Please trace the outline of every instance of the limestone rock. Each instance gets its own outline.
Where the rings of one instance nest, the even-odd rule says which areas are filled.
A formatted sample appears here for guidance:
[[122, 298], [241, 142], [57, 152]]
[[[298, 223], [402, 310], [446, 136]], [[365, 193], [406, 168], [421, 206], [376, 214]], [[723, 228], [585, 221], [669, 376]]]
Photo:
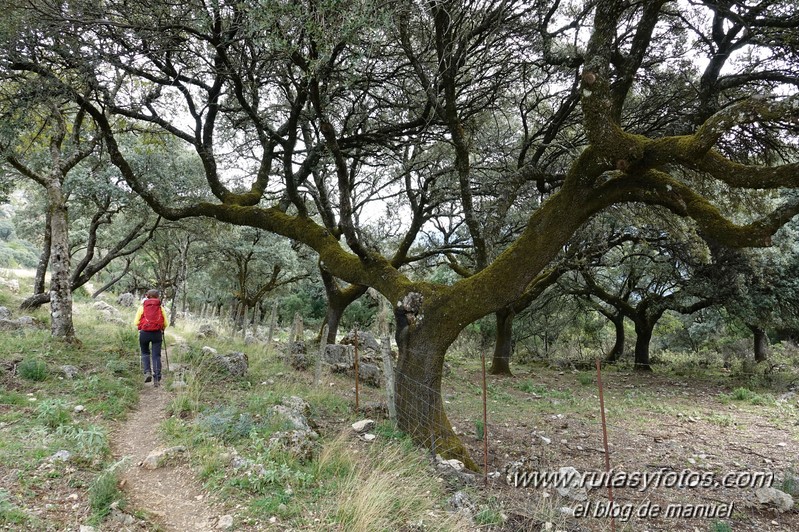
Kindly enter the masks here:
[[587, 500], [588, 496], [587, 492], [582, 482], [583, 476], [574, 467], [569, 466], [559, 468], [558, 473], [561, 479], [569, 480], [568, 485], [558, 486], [556, 489], [561, 496], [577, 501], [583, 501]]
[[136, 298], [132, 293], [126, 292], [119, 295], [117, 299], [117, 304], [123, 307], [129, 308], [134, 306], [136, 302]]
[[81, 372], [77, 367], [70, 365], [62, 365], [59, 369], [64, 375], [68, 379], [73, 379]]
[[756, 490], [754, 494], [754, 500], [749, 505], [763, 509], [771, 509], [775, 510], [779, 513], [783, 513], [792, 511], [794, 504], [793, 497], [789, 494], [772, 487], [764, 487]]
[[221, 370], [233, 376], [238, 377], [244, 376], [248, 370], [248, 358], [245, 352], [234, 352], [224, 356], [218, 355], [212, 356], [212, 363]]
[[355, 432], [360, 433], [364, 433], [370, 430], [375, 426], [375, 422], [370, 419], [365, 419], [352, 424], [352, 428]]
[[232, 528], [234, 523], [233, 515], [224, 515], [219, 518], [217, 523], [216, 528], [222, 530], [228, 530]]
[[308, 430], [291, 430], [293, 431], [278, 432], [274, 433], [269, 441], [270, 447], [276, 447], [294, 456], [302, 461], [309, 461], [313, 459], [317, 447], [316, 440], [319, 436], [316, 432]]
[[185, 452], [186, 448], [182, 446], [177, 446], [165, 449], [158, 449], [150, 452], [140, 465], [146, 469], [153, 470], [162, 467], [171, 458]]
[[213, 326], [209, 324], [203, 324], [198, 328], [197, 335], [198, 338], [213, 338], [217, 337], [217, 333]]

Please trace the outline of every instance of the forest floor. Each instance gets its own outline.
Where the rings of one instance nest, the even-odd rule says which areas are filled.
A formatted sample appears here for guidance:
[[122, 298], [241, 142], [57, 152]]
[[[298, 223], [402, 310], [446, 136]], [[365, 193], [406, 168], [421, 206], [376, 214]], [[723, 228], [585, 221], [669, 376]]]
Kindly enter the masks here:
[[[430, 454], [411, 445], [382, 414], [355, 412], [354, 380], [344, 375], [325, 373], [321, 384], [314, 384], [314, 370], [296, 371], [284, 363], [277, 349], [189, 338], [169, 337], [171, 363], [204, 363], [198, 349], [206, 342], [226, 350], [250, 353], [250, 372], [244, 379], [208, 377], [196, 370], [185, 388], [171, 388], [180, 375], [166, 372], [163, 388], [143, 383], [130, 349], [136, 338], [102, 322], [103, 332], [88, 335], [82, 349], [52, 348], [45, 330], [7, 338], [0, 378], [0, 530], [75, 531], [92, 522], [97, 530], [199, 531], [380, 530], [611, 531], [611, 520], [601, 512], [609, 500], [605, 489], [589, 489], [583, 502], [564, 497], [551, 487], [515, 487], [507, 482], [505, 469], [525, 458], [529, 471], [550, 472], [569, 466], [584, 474], [606, 470], [596, 372], [538, 364], [514, 365], [512, 377], [487, 376], [488, 480], [458, 485], [433, 466]], [[610, 468], [629, 474], [627, 485], [616, 485], [613, 495], [619, 514], [614, 523], [618, 531], [799, 531], [798, 506], [782, 514], [753, 506], [755, 487], [749, 479], [799, 496], [799, 356], [791, 353], [750, 373], [662, 361], [651, 374], [637, 373], [622, 365], [602, 370]], [[452, 355], [441, 389], [450, 421], [477, 463], [483, 464], [481, 364], [474, 356]], [[269, 414], [287, 396], [300, 395], [309, 402], [319, 438], [318, 456], [306, 463], [275, 454], [264, 444], [278, 427]], [[139, 466], [151, 451], [182, 444], [188, 449], [156, 470]], [[371, 443], [353, 433], [350, 424], [368, 415], [378, 422]], [[265, 466], [265, 476], [251, 476], [230, 465], [235, 454]], [[708, 511], [704, 516], [654, 517], [654, 508], [666, 511], [670, 504], [685, 512]], [[385, 390], [360, 386], [359, 404], [384, 400]], [[23, 361], [32, 354], [47, 362], [48, 372], [37, 376], [34, 365], [22, 371]], [[452, 500], [457, 491], [466, 496], [470, 512], [453, 513]], [[662, 484], [682, 475], [683, 480], [711, 481], [693, 488]], [[60, 376], [59, 364], [74, 364], [80, 372], [72, 378]], [[651, 485], [632, 485], [633, 476], [649, 475]], [[724, 478], [737, 479], [740, 485], [717, 485]], [[86, 321], [99, 322], [91, 311], [84, 311]], [[97, 429], [107, 430], [107, 449]], [[58, 458], [67, 449], [73, 458]], [[103, 488], [105, 475], [114, 483]]]
[[[790, 390], [776, 395], [756, 393], [744, 387], [733, 387], [723, 379], [687, 378], [665, 373], [646, 374], [614, 369], [602, 372], [610, 464], [620, 482], [612, 492], [617, 506], [616, 530], [799, 531], [799, 511], [780, 513], [753, 507], [755, 488], [769, 485], [796, 493], [799, 476], [799, 394]], [[507, 464], [525, 458], [539, 471], [557, 471], [562, 467], [575, 467], [580, 473], [605, 471], [603, 436], [595, 373], [519, 367], [513, 377], [489, 377], [488, 406], [488, 471], [503, 471]], [[502, 476], [489, 482], [485, 494], [499, 502], [507, 515], [506, 530], [542, 530], [542, 516], [550, 515], [556, 530], [609, 530], [607, 488], [591, 489], [584, 503], [560, 497], [553, 488], [513, 487]], [[444, 383], [444, 396], [450, 404], [450, 419], [478, 463], [483, 463], [484, 443], [476, 436], [475, 421], [479, 419], [481, 396], [476, 390], [482, 375], [472, 367], [456, 368]], [[680, 475], [689, 483], [698, 483], [694, 488], [673, 485]], [[663, 518], [670, 504], [679, 517]], [[648, 487], [641, 480], [646, 473], [651, 480]], [[564, 516], [575, 510], [579, 517]], [[629, 474], [625, 482], [621, 473]]]
[[[613, 524], [605, 512], [609, 498], [606, 488], [588, 489], [587, 500], [579, 502], [559, 495], [556, 489], [510, 486], [505, 474], [509, 465], [523, 459], [536, 471], [551, 472], [570, 466], [582, 473], [605, 471], [602, 428], [595, 372], [518, 366], [513, 377], [488, 377], [488, 469], [493, 474], [485, 486], [480, 475], [476, 485], [449, 486], [450, 494], [462, 487], [483, 517], [473, 530], [530, 531], [549, 530], [574, 531], [657, 531], [799, 531], [799, 510], [782, 513], [757, 507], [754, 491], [760, 487], [774, 487], [797, 495], [799, 475], [799, 396], [794, 383], [782, 392], [756, 391], [738, 385], [737, 378], [723, 374], [677, 375], [663, 368], [648, 375], [617, 367], [602, 371], [610, 466], [615, 472], [628, 474], [626, 483], [614, 485], [613, 499], [619, 511]], [[483, 465], [484, 441], [477, 435], [482, 409], [481, 373], [475, 360], [454, 360], [442, 388], [451, 423], [479, 465]], [[326, 386], [346, 402], [354, 401], [353, 381], [340, 375], [325, 375]], [[357, 412], [345, 417], [319, 419], [322, 438], [331, 438], [347, 429]], [[298, 372], [284, 366], [278, 377], [286, 381], [312, 386], [312, 372]], [[240, 529], [304, 530], [280, 520]], [[382, 390], [360, 386], [360, 404], [382, 399]], [[370, 445], [352, 437], [347, 441], [351, 453], [367, 453]], [[434, 470], [430, 471], [430, 483], [441, 482]], [[643, 486], [642, 475], [648, 475], [649, 485]], [[678, 512], [664, 518], [666, 511]], [[485, 518], [493, 512], [497, 519]]]

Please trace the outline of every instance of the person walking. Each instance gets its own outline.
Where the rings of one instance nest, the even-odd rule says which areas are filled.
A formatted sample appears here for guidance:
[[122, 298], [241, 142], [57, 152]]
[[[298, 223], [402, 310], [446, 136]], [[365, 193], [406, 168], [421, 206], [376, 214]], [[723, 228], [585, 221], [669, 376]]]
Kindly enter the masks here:
[[154, 387], [160, 386], [161, 374], [161, 352], [164, 330], [168, 325], [168, 319], [165, 311], [161, 305], [159, 290], [151, 289], [146, 292], [146, 296], [139, 307], [134, 322], [139, 332], [139, 341], [142, 365], [145, 377], [145, 383], [153, 382]]

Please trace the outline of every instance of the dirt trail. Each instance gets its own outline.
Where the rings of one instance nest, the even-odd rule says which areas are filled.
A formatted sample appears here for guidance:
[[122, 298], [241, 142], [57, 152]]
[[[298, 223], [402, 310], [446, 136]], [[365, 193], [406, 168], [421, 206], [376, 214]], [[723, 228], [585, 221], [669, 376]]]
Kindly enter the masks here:
[[165, 447], [159, 436], [158, 427], [166, 417], [166, 408], [173, 395], [163, 387], [153, 389], [152, 384], [147, 384], [141, 394], [138, 407], [112, 435], [111, 440], [113, 453], [116, 459], [127, 458], [120, 476], [129, 505], [127, 511], [139, 510], [146, 511], [154, 521], [152, 529], [180, 532], [193, 531], [202, 532], [214, 530], [223, 509], [211, 501], [209, 495], [201, 486], [188, 466], [184, 464], [168, 465], [151, 471], [139, 466], [151, 451]]

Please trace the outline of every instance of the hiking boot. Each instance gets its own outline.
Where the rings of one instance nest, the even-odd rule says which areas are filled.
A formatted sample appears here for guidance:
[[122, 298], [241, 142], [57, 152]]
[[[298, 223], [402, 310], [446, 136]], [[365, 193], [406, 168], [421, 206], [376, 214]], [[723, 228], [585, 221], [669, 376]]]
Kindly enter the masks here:
[[145, 378], [144, 382], [147, 383], [151, 382], [152, 381], [152, 377], [151, 373], [147, 372], [146, 374], [145, 372]]
[[160, 380], [155, 380], [153, 384], [155, 388], [156, 387], [160, 387]]

